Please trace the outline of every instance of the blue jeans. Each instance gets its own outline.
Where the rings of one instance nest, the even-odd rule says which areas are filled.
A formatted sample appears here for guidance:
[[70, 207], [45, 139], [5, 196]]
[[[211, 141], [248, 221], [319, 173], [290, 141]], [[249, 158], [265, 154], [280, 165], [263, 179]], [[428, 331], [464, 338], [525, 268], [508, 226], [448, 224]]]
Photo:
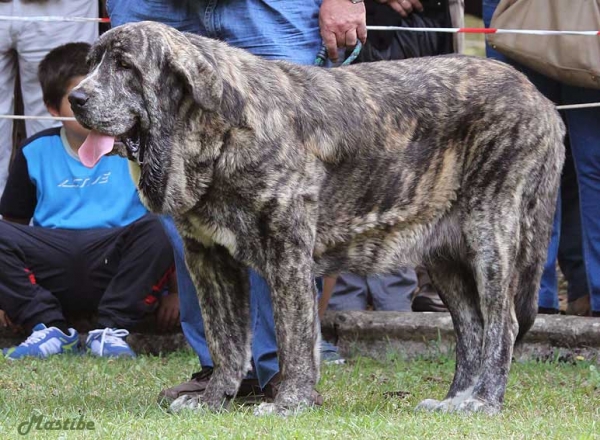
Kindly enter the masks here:
[[[107, 8], [113, 26], [145, 20], [159, 21], [177, 29], [219, 39], [268, 59], [280, 59], [303, 64], [312, 64], [321, 44], [318, 20], [320, 0], [287, 1], [277, 0], [199, 0], [177, 1], [107, 0]], [[269, 288], [264, 279], [250, 269], [250, 287], [252, 328], [253, 334], [252, 353], [259, 384], [264, 387], [279, 370], [273, 313]], [[163, 222], [174, 246], [178, 280], [182, 328], [189, 343], [198, 355], [202, 366], [213, 366], [204, 334], [204, 327], [195, 289], [184, 262], [182, 242], [170, 218], [163, 218]]]
[[[252, 354], [256, 369], [256, 374], [262, 387], [278, 372], [277, 350], [272, 307], [269, 288], [264, 279], [253, 271], [249, 270], [251, 297], [251, 325], [253, 337], [252, 346]], [[180, 305], [180, 318], [182, 329], [187, 340], [198, 356], [202, 367], [212, 367], [213, 363], [208, 349], [200, 307], [197, 296], [195, 287], [186, 266], [184, 257], [183, 242], [176, 229], [172, 217], [164, 216], [160, 218], [170, 239], [174, 250]]]
[[579, 194], [579, 186], [577, 180], [577, 175], [569, 142], [567, 142], [567, 152], [561, 180], [561, 211], [560, 240], [558, 254], [558, 263], [568, 283], [567, 290], [568, 301], [572, 302], [582, 297], [589, 297], [589, 291], [583, 253], [582, 235]]
[[147, 20], [158, 21], [184, 31], [222, 40], [234, 46], [245, 49], [256, 55], [269, 59], [285, 60], [302, 64], [312, 64], [320, 48], [321, 40], [318, 19], [321, 0], [151, 0], [107, 0], [107, 8], [113, 27], [126, 23]]
[[[600, 312], [600, 125], [600, 108], [569, 110], [565, 112], [565, 116], [579, 187], [583, 253], [591, 299], [592, 312]], [[546, 97], [557, 104], [570, 104], [600, 102], [600, 90], [588, 89], [566, 85], [516, 63], [487, 46], [486, 49], [488, 57], [509, 63], [525, 74]], [[539, 307], [558, 309], [557, 281], [555, 268], [560, 234], [561, 203], [559, 198], [550, 247], [540, 290]], [[483, 0], [483, 15], [485, 27], [489, 27], [492, 16], [499, 0]], [[588, 44], [587, 40], [582, 40], [582, 44]]]

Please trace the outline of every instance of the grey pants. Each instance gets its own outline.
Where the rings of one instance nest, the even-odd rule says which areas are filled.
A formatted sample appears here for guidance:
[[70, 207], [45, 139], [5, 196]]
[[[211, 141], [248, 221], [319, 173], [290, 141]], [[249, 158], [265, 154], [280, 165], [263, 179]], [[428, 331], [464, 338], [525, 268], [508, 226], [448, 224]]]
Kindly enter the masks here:
[[336, 285], [328, 306], [329, 310], [341, 311], [346, 310], [363, 310], [367, 309], [368, 304], [372, 304], [374, 310], [383, 311], [411, 311], [411, 303], [412, 295], [417, 288], [417, 277], [415, 271], [411, 268], [400, 268], [396, 273], [385, 275], [379, 275], [364, 277], [348, 273], [342, 274], [338, 277]]
[[[40, 22], [9, 21], [0, 21], [0, 115], [12, 115], [14, 111], [14, 94], [16, 74], [18, 66], [25, 115], [40, 116], [50, 116], [44, 105], [41, 87], [37, 76], [39, 63], [50, 50], [60, 45], [74, 41], [93, 43], [98, 37], [98, 23], [88, 22]], [[0, 16], [64, 16], [97, 18], [99, 15], [98, 2], [94, 0], [55, 0], [51, 2], [24, 2], [20, 0], [15, 0], [8, 2], [0, 2]], [[13, 123], [8, 119], [0, 119], [0, 196], [3, 191], [7, 180], [12, 147]], [[58, 121], [35, 119], [26, 121], [26, 136], [31, 136], [44, 129], [61, 125]], [[18, 56], [14, 56], [13, 49]]]

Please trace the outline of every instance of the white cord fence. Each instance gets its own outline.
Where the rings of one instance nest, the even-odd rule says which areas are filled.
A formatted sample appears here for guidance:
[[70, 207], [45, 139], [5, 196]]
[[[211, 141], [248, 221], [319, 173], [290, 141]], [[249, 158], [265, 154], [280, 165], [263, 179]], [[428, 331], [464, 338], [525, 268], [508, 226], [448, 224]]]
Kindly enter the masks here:
[[[458, 33], [484, 34], [505, 33], [536, 35], [539, 36], [560, 35], [600, 36], [600, 30], [577, 31], [573, 30], [534, 30], [512, 29], [480, 28], [422, 28], [387, 26], [367, 26], [367, 30], [382, 31], [427, 32]], [[110, 23], [110, 18], [71, 17], [59, 16], [32, 16], [28, 17], [18, 16], [8, 16], [0, 15], [0, 21], [17, 21], [30, 22], [34, 21], [53, 22], [87, 22]], [[0, 119], [23, 120], [37, 119], [41, 120], [74, 121], [76, 118], [46, 116], [0, 115]], [[600, 102], [588, 103], [565, 105], [559, 105], [555, 108], [561, 110], [587, 109], [600, 107]]]

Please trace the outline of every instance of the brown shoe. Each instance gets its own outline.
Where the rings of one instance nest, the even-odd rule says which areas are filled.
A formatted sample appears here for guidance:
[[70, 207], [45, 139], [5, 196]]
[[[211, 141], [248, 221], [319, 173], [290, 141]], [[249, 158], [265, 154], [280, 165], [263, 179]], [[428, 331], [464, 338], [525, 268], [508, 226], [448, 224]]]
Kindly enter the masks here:
[[412, 302], [411, 309], [415, 312], [448, 312], [448, 310], [435, 289], [431, 284], [427, 283], [420, 287]]
[[566, 315], [586, 316], [590, 316], [591, 312], [590, 297], [589, 295], [585, 295], [571, 302], [567, 302]]
[[[205, 390], [213, 371], [211, 367], [205, 367], [199, 372], [193, 374], [190, 380], [179, 385], [169, 388], [163, 390], [159, 393], [158, 400], [159, 405], [168, 408], [172, 402], [183, 395], [198, 396], [202, 395]], [[252, 403], [261, 401], [265, 398], [265, 394], [261, 389], [257, 379], [244, 379], [240, 385], [236, 398], [246, 403]]]

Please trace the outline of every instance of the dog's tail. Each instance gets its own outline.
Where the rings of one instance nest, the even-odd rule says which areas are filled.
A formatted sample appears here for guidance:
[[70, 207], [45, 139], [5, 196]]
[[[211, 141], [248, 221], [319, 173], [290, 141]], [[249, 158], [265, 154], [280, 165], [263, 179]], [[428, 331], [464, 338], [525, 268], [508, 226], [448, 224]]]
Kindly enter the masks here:
[[552, 108], [548, 117], [540, 121], [545, 127], [545, 135], [536, 146], [536, 152], [532, 161], [533, 167], [529, 176], [529, 184], [525, 187], [522, 201], [523, 205], [523, 216], [521, 226], [521, 253], [517, 260], [517, 287], [514, 302], [516, 317], [520, 328], [516, 340], [520, 341], [533, 324], [537, 315], [538, 307], [538, 298], [542, 274], [547, 257], [548, 246], [551, 238], [560, 179], [565, 154], [564, 145], [565, 127], [557, 112]]
[[[539, 282], [537, 283], [532, 283], [528, 286], [521, 286], [523, 287], [518, 293], [515, 299], [515, 308], [516, 316], [519, 327], [518, 333], [516, 338], [516, 342], [520, 341], [533, 325], [537, 315], [538, 309], [538, 298]], [[531, 275], [535, 277], [532, 273]]]

